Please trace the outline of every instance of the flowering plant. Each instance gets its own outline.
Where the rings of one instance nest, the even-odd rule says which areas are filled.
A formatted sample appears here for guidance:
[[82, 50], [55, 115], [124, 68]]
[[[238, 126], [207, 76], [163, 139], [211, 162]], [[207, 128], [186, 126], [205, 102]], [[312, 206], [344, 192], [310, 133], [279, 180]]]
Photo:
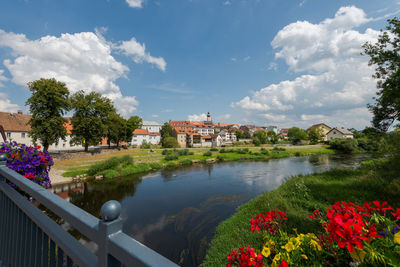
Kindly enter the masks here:
[[46, 188], [51, 188], [51, 182], [49, 178], [49, 172], [51, 168], [54, 163], [52, 158], [47, 151], [40, 151], [40, 146], [32, 147], [34, 146], [27, 146], [23, 144], [19, 144], [16, 142], [10, 142], [6, 141], [0, 145], [0, 154], [7, 155], [6, 166], [11, 169], [22, 175], [28, 179]]
[[400, 266], [400, 208], [394, 209], [385, 202], [374, 201], [371, 203], [367, 202], [362, 205], [357, 205], [351, 202], [340, 201], [333, 204], [325, 214], [316, 209], [309, 217], [317, 222], [321, 230], [315, 233], [298, 234], [296, 229], [293, 236], [282, 230], [282, 223], [287, 220], [286, 213], [278, 210], [269, 211], [265, 214], [260, 213], [254, 218], [250, 220], [250, 231], [262, 234], [262, 241], [257, 248], [246, 247], [234, 250], [227, 256], [228, 262], [227, 266], [306, 266], [319, 265], [330, 266], [353, 265]]

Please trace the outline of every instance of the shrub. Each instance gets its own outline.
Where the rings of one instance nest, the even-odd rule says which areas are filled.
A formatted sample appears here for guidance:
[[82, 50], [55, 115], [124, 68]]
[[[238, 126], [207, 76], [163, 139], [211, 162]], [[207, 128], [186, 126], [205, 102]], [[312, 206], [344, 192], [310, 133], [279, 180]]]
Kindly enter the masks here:
[[166, 149], [164, 149], [161, 154], [164, 155], [166, 155], [170, 153], [170, 150]]
[[211, 148], [210, 151], [218, 151], [218, 148]]
[[224, 157], [221, 155], [217, 155], [216, 159], [218, 160], [216, 161], [224, 161]]
[[273, 151], [286, 151], [286, 149], [281, 147], [275, 146], [274, 145]]
[[93, 176], [105, 170], [113, 169], [117, 167], [121, 163], [121, 159], [117, 157], [112, 157], [108, 159], [107, 160], [96, 163], [91, 166], [90, 167], [88, 170], [88, 175]]
[[151, 147], [151, 143], [148, 142], [144, 140], [142, 143], [141, 148], [144, 149], [150, 149]]
[[206, 151], [208, 152], [203, 153], [203, 156], [210, 157], [208, 156], [212, 156], [212, 152], [210, 151]]
[[358, 144], [357, 140], [348, 138], [343, 138], [345, 139], [335, 139], [331, 140], [329, 144], [331, 148], [342, 152], [348, 154], [350, 154], [356, 151], [358, 146]]
[[184, 159], [180, 161], [180, 164], [186, 166], [188, 166], [192, 165], [192, 160], [188, 159]]
[[166, 168], [176, 168], [178, 165], [176, 162], [168, 162]]
[[261, 148], [260, 153], [264, 155], [269, 155], [269, 151], [267, 149], [263, 148]]
[[178, 152], [179, 156], [184, 156], [189, 154], [189, 149], [183, 149], [181, 150], [175, 150], [177, 154]]
[[177, 160], [179, 158], [179, 154], [177, 153], [170, 153], [172, 154], [168, 154], [163, 158], [168, 161], [174, 160]]
[[112, 169], [108, 169], [101, 172], [101, 173], [104, 177], [105, 178], [111, 178], [116, 177], [121, 175], [118, 172], [118, 171]]
[[169, 136], [169, 137], [164, 138], [162, 142], [162, 146], [165, 148], [178, 148], [179, 146], [179, 144], [177, 140], [173, 137]]
[[0, 145], [0, 154], [4, 154], [7, 158], [6, 162], [6, 166], [20, 174], [45, 188], [51, 188], [51, 182], [49, 178], [49, 172], [54, 163], [52, 158], [47, 151], [40, 152], [40, 146], [33, 147], [31, 146], [29, 147], [23, 144], [19, 144], [16, 142], [10, 142], [6, 141]]
[[151, 162], [153, 163], [149, 163], [150, 168], [153, 169], [161, 169], [162, 168], [162, 164], [157, 162]]
[[128, 155], [125, 155], [119, 158], [120, 162], [120, 164], [123, 166], [121, 167], [125, 167], [128, 166], [133, 165], [134, 162], [132, 156]]

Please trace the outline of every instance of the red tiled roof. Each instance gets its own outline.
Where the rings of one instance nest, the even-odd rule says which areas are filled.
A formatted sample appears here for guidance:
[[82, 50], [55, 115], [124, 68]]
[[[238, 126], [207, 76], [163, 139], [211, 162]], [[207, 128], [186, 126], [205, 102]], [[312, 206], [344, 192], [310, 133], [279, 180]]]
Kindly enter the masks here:
[[15, 113], [1, 112], [0, 113], [0, 125], [2, 125], [3, 126], [5, 131], [9, 131], [26, 132], [30, 131], [31, 129], [30, 125], [27, 124], [29, 120], [32, 117], [29, 115]]
[[156, 136], [160, 135], [160, 133], [158, 132], [151, 132], [148, 134]]
[[148, 135], [148, 133], [147, 129], [135, 129], [133, 133], [135, 135]]

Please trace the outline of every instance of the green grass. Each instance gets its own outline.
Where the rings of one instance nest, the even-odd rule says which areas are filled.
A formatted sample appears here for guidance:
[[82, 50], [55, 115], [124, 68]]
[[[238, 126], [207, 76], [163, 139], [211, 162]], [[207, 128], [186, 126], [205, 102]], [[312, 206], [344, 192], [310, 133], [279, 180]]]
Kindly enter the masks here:
[[216, 231], [215, 237], [211, 244], [202, 266], [223, 266], [227, 265], [226, 256], [235, 248], [261, 242], [260, 237], [249, 230], [249, 221], [259, 213], [264, 213], [269, 210], [279, 209], [287, 212], [288, 221], [285, 225], [284, 230], [291, 232], [295, 229], [300, 233], [305, 233], [319, 229], [320, 226], [307, 217], [316, 209], [325, 210], [336, 201], [351, 201], [360, 204], [364, 202], [376, 200], [385, 201], [395, 207], [400, 207], [400, 172], [386, 169], [377, 171], [367, 168], [362, 168], [357, 170], [332, 170], [324, 173], [305, 176], [296, 176], [289, 179], [277, 189], [264, 194], [241, 206], [233, 216], [220, 224]]

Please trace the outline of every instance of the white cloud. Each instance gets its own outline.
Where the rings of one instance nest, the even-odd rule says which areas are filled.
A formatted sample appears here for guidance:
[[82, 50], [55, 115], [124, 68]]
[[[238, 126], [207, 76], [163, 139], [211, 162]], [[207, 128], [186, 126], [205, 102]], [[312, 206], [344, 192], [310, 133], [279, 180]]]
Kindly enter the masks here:
[[120, 50], [127, 56], [132, 56], [135, 63], [140, 63], [145, 62], [156, 65], [160, 70], [165, 71], [166, 69], [166, 64], [165, 60], [161, 57], [155, 57], [151, 56], [149, 52], [146, 52], [146, 49], [145, 44], [141, 44], [133, 37], [128, 41], [122, 41], [120, 45], [114, 47]]
[[[72, 34], [67, 33], [63, 34], [59, 37], [53, 36], [45, 36], [35, 40], [30, 40], [23, 34], [17, 34], [10, 32], [6, 32], [0, 29], [0, 46], [12, 48], [11, 58], [3, 61], [12, 77], [12, 81], [16, 84], [25, 86], [28, 82], [43, 78], [53, 78], [66, 83], [71, 93], [81, 90], [98, 92], [114, 101], [115, 105], [122, 115], [125, 116], [137, 109], [138, 101], [132, 96], [123, 96], [119, 87], [116, 83], [117, 79], [124, 78], [129, 71], [128, 67], [115, 59], [112, 54], [117, 48], [120, 52], [120, 48], [108, 41], [100, 34], [107, 30], [104, 28], [100, 29], [96, 29], [96, 33], [90, 32], [84, 32]], [[142, 59], [137, 55], [136, 62], [142, 60], [151, 63], [160, 65], [165, 70], [165, 61], [151, 57], [149, 53], [145, 51], [145, 45], [138, 44], [144, 55]], [[131, 51], [129, 45], [136, 39], [132, 38], [130, 41], [122, 42], [122, 47], [128, 49], [127, 52]], [[0, 81], [5, 80], [5, 77], [1, 75], [4, 71], [0, 71]]]
[[228, 0], [224, 2], [223, 5], [231, 5], [232, 3], [232, 2]]
[[16, 104], [12, 104], [8, 97], [5, 93], [1, 93], [0, 91], [0, 111], [3, 112], [9, 112], [13, 113], [17, 112], [20, 108], [20, 106]]
[[160, 117], [158, 116], [160, 115], [154, 114], [152, 115], [151, 116], [151, 117], [156, 118]]
[[126, 2], [130, 7], [135, 8], [142, 8], [142, 3], [143, 5], [144, 0], [126, 0]]
[[171, 109], [166, 109], [161, 112], [169, 113], [174, 111]]
[[[326, 121], [333, 123], [339, 122], [361, 127], [368, 125], [371, 117], [370, 113], [362, 113], [363, 119], [359, 120], [347, 113], [360, 109], [365, 111], [367, 103], [371, 103], [375, 92], [375, 82], [371, 77], [374, 69], [368, 65], [368, 57], [359, 55], [362, 50], [362, 44], [368, 41], [376, 42], [379, 32], [371, 29], [360, 32], [354, 29], [370, 20], [361, 9], [352, 6], [340, 8], [334, 18], [328, 18], [317, 24], [313, 24], [307, 21], [298, 21], [288, 25], [279, 31], [271, 43], [272, 47], [277, 50], [275, 59], [284, 59], [290, 70], [300, 74], [294, 80], [286, 80], [275, 84], [271, 84], [232, 104], [232, 107], [243, 109], [255, 118], [263, 118], [289, 126], [295, 124], [306, 128], [311, 123]], [[258, 120], [259, 123], [265, 123], [265, 120]], [[370, 119], [365, 119], [367, 115]]]
[[237, 58], [233, 57], [232, 56], [231, 61], [236, 62], [237, 60]]
[[205, 121], [207, 119], [207, 115], [204, 113], [197, 115], [196, 114], [190, 115], [188, 116], [188, 120], [191, 121]]
[[1, 70], [0, 68], [0, 87], [3, 87], [4, 86], [2, 82], [3, 81], [4, 82], [8, 80], [4, 75], [3, 77], [4, 70]]
[[245, 62], [251, 59], [251, 57], [249, 56], [247, 56], [243, 58], [243, 62], [244, 60]]
[[224, 114], [217, 116], [216, 119], [219, 120], [227, 120], [231, 118], [233, 116], [230, 114]]

